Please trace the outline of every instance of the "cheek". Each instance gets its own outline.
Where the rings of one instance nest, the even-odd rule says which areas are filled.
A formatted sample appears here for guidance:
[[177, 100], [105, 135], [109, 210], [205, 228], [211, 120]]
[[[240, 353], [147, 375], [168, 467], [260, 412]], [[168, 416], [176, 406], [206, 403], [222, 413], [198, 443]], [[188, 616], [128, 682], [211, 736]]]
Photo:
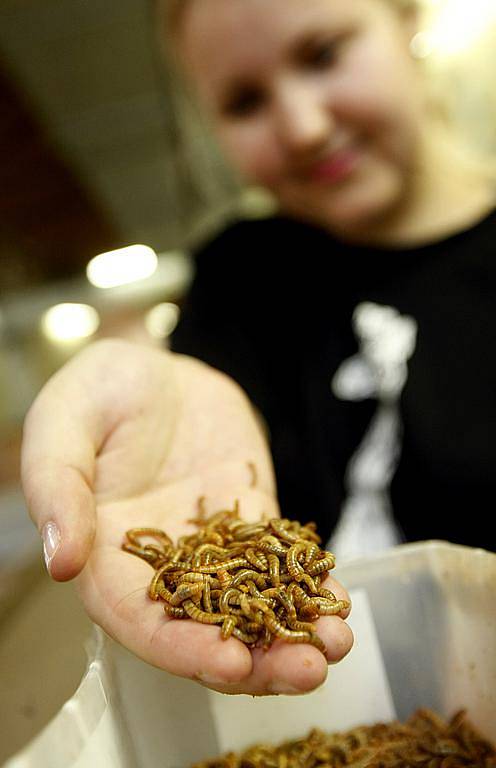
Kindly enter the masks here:
[[281, 172], [281, 157], [276, 143], [268, 130], [259, 125], [227, 126], [218, 124], [216, 133], [221, 146], [228, 160], [246, 181], [259, 184], [270, 188], [276, 184]]
[[418, 79], [412, 63], [403, 50], [388, 50], [386, 41], [383, 47], [381, 56], [377, 56], [377, 43], [369, 46], [365, 44], [355, 54], [347, 67], [343, 68], [335, 87], [334, 104], [336, 116], [345, 123], [349, 123], [362, 136], [372, 141], [381, 153], [393, 154], [404, 153], [416, 138], [420, 124], [421, 104]]

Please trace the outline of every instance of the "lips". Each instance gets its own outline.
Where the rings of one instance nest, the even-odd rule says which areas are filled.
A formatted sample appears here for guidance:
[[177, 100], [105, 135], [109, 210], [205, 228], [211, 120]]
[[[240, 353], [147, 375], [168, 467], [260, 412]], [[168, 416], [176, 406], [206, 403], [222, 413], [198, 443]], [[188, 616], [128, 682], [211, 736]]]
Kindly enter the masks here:
[[352, 148], [348, 148], [337, 151], [328, 157], [312, 165], [308, 171], [308, 175], [312, 181], [327, 183], [336, 183], [348, 177], [355, 169], [359, 161], [359, 154], [357, 150]]

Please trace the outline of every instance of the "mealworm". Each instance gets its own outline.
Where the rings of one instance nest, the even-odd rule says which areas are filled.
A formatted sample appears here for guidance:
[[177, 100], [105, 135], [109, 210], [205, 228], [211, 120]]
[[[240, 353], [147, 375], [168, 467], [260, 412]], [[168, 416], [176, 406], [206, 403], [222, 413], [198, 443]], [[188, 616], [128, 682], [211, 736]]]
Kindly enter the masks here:
[[320, 551], [317, 543], [313, 542], [309, 542], [307, 546], [304, 563], [305, 568], [309, 567], [317, 557]]
[[327, 654], [327, 649], [325, 644], [318, 634], [314, 632], [310, 631], [309, 634], [310, 635], [309, 642], [313, 645], [325, 655]]
[[148, 593], [150, 598], [154, 600], [158, 600], [159, 598], [158, 587], [161, 582], [163, 586], [162, 578], [162, 574], [159, 569], [155, 573], [149, 586]]
[[173, 606], [166, 602], [164, 605], [164, 609], [165, 613], [171, 617], [171, 618], [182, 619], [187, 617], [187, 614], [183, 607], [177, 606]]
[[257, 484], [258, 479], [257, 472], [257, 468], [255, 463], [253, 462], [247, 462], [247, 465], [249, 470], [251, 474], [250, 485], [250, 487], [255, 487]]
[[496, 749], [466, 719], [466, 713], [457, 713], [450, 721], [446, 721], [431, 710], [419, 709], [404, 724], [397, 721], [356, 727], [347, 731], [328, 734], [314, 728], [304, 738], [292, 739], [276, 745], [256, 744], [238, 754], [231, 752], [222, 757], [197, 763], [191, 768], [240, 768], [245, 766], [251, 768], [341, 768], [345, 766], [366, 766], [370, 768], [404, 768], [409, 765], [421, 768], [458, 768], [466, 767], [493, 768], [496, 764]]
[[177, 606], [187, 599], [194, 599], [200, 596], [203, 590], [203, 583], [197, 583], [189, 584], [185, 583], [178, 586], [175, 592], [169, 601], [172, 606]]
[[335, 615], [342, 612], [350, 607], [350, 603], [344, 600], [340, 600], [333, 603], [329, 603], [319, 599], [320, 598], [315, 598], [318, 611], [320, 615]]
[[253, 570], [249, 569], [243, 569], [233, 576], [231, 583], [231, 586], [236, 587], [241, 584], [247, 580], [253, 581], [259, 589], [264, 589], [266, 585], [265, 577], [261, 574]]
[[279, 555], [285, 556], [287, 551], [287, 547], [283, 546], [279, 540], [275, 537], [271, 535], [264, 535], [257, 544], [258, 548], [264, 552]]
[[211, 588], [219, 588], [220, 584], [218, 579], [208, 574], [203, 574], [196, 572], [188, 572], [178, 576], [177, 581], [178, 584], [187, 583], [203, 583], [208, 582]]
[[161, 598], [171, 605], [172, 605], [172, 593], [167, 589], [163, 583], [159, 581], [157, 584], [156, 589], [157, 599]]
[[141, 537], [151, 537], [166, 545], [172, 547], [173, 543], [169, 536], [162, 530], [160, 529], [149, 527], [139, 527], [127, 531], [126, 535], [130, 543], [136, 546], [140, 546], [138, 539]]
[[241, 592], [240, 601], [240, 606], [243, 613], [246, 617], [250, 619], [255, 612], [255, 611], [248, 596]]
[[208, 565], [195, 567], [196, 568], [191, 567], [195, 572], [211, 574], [212, 573], [217, 573], [219, 569], [228, 571], [248, 566], [249, 564], [245, 557], [238, 557], [231, 560], [226, 560], [216, 563], [212, 563]]
[[211, 594], [211, 581], [208, 576], [204, 576], [203, 588], [202, 595], [203, 607], [206, 612], [211, 613], [213, 612], [213, 608]]
[[149, 595], [152, 599], [156, 600], [158, 596], [157, 592], [159, 583], [170, 570], [175, 570], [176, 566], [175, 564], [165, 563], [156, 571], [152, 579], [149, 589]]
[[240, 629], [235, 627], [232, 632], [233, 636], [240, 640], [244, 643], [248, 645], [252, 645], [256, 643], [258, 638], [256, 634], [249, 634]]
[[[267, 649], [276, 638], [292, 643], [311, 643], [325, 654], [325, 646], [316, 633], [313, 622], [321, 615], [337, 614], [349, 606], [345, 601], [337, 601], [332, 592], [321, 587], [321, 580], [334, 564], [334, 557], [317, 546], [319, 539], [313, 526], [283, 519], [247, 523], [240, 519], [238, 501], [233, 510], [222, 510], [207, 519], [203, 498], [198, 503], [197, 533], [180, 536], [175, 547], [168, 536], [155, 528], [137, 528], [127, 533], [123, 548], [149, 562], [155, 570], [149, 588], [151, 599], [163, 601], [166, 614], [173, 618], [192, 619], [205, 624], [221, 624], [221, 635], [223, 639], [233, 636], [252, 647], [258, 646]], [[141, 545], [141, 539], [148, 534], [157, 543]]]
[[262, 594], [254, 582], [248, 579], [245, 585], [248, 589], [249, 594], [253, 597], [260, 598], [262, 597]]
[[200, 496], [197, 501], [198, 511], [196, 517], [188, 520], [187, 522], [199, 526], [203, 526], [207, 519], [207, 513], [205, 503], [205, 496]]
[[240, 541], [251, 539], [258, 536], [258, 535], [266, 530], [266, 526], [262, 523], [263, 524], [242, 525], [236, 532], [236, 539]]
[[307, 573], [311, 576], [315, 576], [321, 574], [325, 571], [328, 571], [334, 568], [335, 564], [335, 560], [334, 556], [330, 553], [326, 553], [325, 557], [310, 564], [307, 568]]
[[276, 600], [280, 602], [286, 613], [288, 624], [291, 619], [296, 620], [296, 608], [284, 589], [278, 588], [280, 589], [274, 589], [272, 594], [270, 596], [275, 598]]
[[298, 581], [305, 572], [302, 565], [298, 559], [300, 554], [306, 552], [307, 546], [306, 542], [298, 541], [292, 545], [287, 552], [286, 557], [286, 561], [287, 569], [293, 580]]
[[238, 589], [233, 587], [229, 587], [221, 593], [219, 601], [219, 608], [222, 613], [228, 614], [230, 610], [230, 601], [236, 601], [236, 604], [239, 605], [241, 594]]
[[156, 560], [162, 558], [168, 554], [172, 549], [171, 547], [167, 547], [167, 549], [161, 549], [155, 545], [151, 544], [145, 544], [143, 548], [144, 551], [154, 556]]
[[267, 626], [273, 634], [289, 643], [296, 644], [303, 643], [307, 643], [312, 641], [310, 632], [302, 631], [297, 631], [291, 630], [285, 627], [276, 619], [274, 615], [267, 614], [265, 617], [265, 622]]
[[150, 564], [154, 564], [156, 557], [150, 553], [147, 553], [142, 547], [132, 544], [124, 543], [121, 548], [128, 553], [136, 555]]
[[269, 568], [269, 576], [271, 583], [273, 587], [279, 587], [280, 583], [280, 562], [278, 556], [274, 554], [268, 554], [267, 557]]
[[236, 617], [230, 615], [226, 616], [222, 624], [221, 632], [221, 636], [224, 640], [230, 637], [236, 627]]
[[190, 599], [185, 599], [182, 606], [191, 618], [203, 624], [218, 624], [223, 623], [225, 619], [230, 617], [223, 614], [218, 614], [208, 613], [202, 610]]
[[263, 552], [257, 553], [253, 547], [246, 548], [245, 556], [249, 563], [251, 565], [257, 568], [261, 571], [267, 571], [269, 566], [267, 556]]
[[313, 633], [315, 633], [316, 629], [315, 625], [313, 623], [302, 621], [295, 619], [288, 618], [287, 622], [290, 629], [298, 631], [303, 631]]
[[301, 537], [296, 533], [289, 530], [288, 522], [280, 519], [272, 519], [268, 522], [276, 534], [282, 539], [292, 544], [298, 542]]
[[299, 574], [298, 580], [300, 583], [303, 582], [305, 583], [312, 594], [318, 594], [318, 589], [314, 580], [308, 573]]
[[211, 543], [206, 543], [197, 547], [192, 557], [191, 563], [193, 567], [199, 567], [202, 563], [202, 556], [207, 553], [217, 555], [221, 555], [225, 557], [229, 555], [229, 550], [221, 546], [215, 545]]
[[320, 587], [319, 587], [318, 591], [318, 595], [321, 597], [325, 598], [333, 602], [335, 602], [337, 599], [334, 593], [330, 590]]

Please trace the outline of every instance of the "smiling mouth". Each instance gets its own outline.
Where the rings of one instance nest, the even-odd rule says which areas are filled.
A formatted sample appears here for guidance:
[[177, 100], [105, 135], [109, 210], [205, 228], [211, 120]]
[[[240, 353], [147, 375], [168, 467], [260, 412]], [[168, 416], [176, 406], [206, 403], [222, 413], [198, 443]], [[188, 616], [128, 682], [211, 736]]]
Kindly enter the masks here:
[[310, 167], [307, 173], [307, 177], [312, 181], [320, 183], [336, 183], [347, 178], [355, 169], [359, 162], [359, 151], [355, 148], [345, 148], [334, 153], [329, 157], [316, 163]]

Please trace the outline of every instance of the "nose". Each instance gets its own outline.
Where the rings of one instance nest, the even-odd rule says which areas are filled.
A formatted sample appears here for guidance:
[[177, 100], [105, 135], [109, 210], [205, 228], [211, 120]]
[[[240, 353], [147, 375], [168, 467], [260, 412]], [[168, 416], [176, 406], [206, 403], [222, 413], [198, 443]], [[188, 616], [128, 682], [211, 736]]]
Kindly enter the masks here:
[[334, 120], [331, 108], [320, 94], [307, 83], [297, 83], [291, 80], [280, 87], [275, 102], [276, 129], [278, 138], [288, 153], [296, 157], [315, 154], [327, 144], [334, 128]]

